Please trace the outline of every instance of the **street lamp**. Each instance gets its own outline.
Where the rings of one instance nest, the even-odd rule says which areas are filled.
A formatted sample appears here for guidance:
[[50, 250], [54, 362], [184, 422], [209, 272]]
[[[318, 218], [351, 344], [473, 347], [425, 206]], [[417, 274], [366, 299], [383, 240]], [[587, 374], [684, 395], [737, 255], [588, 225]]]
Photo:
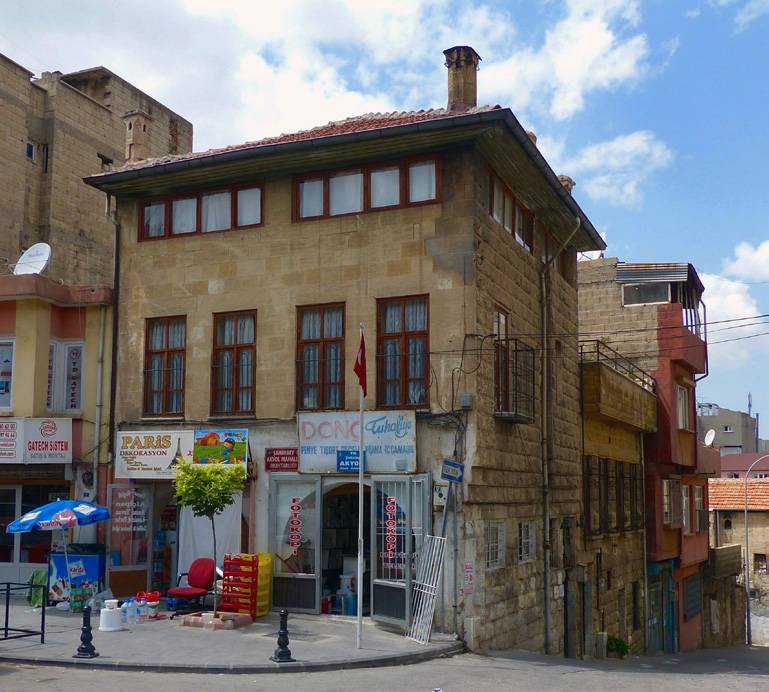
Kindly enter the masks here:
[[769, 458], [769, 454], [765, 454], [756, 459], [749, 467], [745, 476], [744, 485], [744, 516], [745, 538], [744, 573], [744, 581], [746, 597], [746, 637], [748, 645], [752, 645], [751, 614], [750, 597], [749, 556], [748, 508], [748, 483], [751, 471], [758, 462], [766, 458]]

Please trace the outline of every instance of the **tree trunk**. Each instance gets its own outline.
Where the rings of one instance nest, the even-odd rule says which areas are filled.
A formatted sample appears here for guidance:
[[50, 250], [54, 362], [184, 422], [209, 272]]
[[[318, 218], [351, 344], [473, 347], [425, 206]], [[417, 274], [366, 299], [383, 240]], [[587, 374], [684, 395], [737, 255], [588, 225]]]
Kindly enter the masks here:
[[213, 609], [214, 613], [214, 619], [217, 615], [218, 595], [216, 585], [217, 580], [216, 565], [217, 546], [216, 541], [215, 519], [213, 515], [211, 518], [213, 539], [213, 555], [215, 568], [214, 575], [214, 605]]

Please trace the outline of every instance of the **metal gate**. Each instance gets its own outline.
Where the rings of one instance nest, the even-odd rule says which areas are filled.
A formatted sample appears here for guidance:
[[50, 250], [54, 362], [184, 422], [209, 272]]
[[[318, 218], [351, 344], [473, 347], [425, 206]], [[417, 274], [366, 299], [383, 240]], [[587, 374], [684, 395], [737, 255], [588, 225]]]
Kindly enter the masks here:
[[423, 644], [429, 643], [432, 629], [436, 598], [443, 568], [446, 538], [426, 535], [417, 563], [417, 569], [416, 576], [413, 582], [413, 598], [412, 621], [407, 636]]

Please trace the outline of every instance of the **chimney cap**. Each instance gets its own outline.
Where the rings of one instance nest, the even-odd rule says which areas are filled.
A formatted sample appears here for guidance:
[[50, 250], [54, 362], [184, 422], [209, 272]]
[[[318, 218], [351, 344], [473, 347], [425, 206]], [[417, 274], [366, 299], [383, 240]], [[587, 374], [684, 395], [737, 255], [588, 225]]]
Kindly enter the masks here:
[[446, 58], [445, 67], [460, 66], [464, 61], [468, 60], [472, 62], [477, 68], [478, 62], [482, 60], [481, 56], [470, 46], [462, 45], [458, 45], [442, 51]]
[[573, 189], [576, 185], [576, 182], [571, 177], [567, 175], [562, 174], [558, 175], [558, 179], [562, 185], [566, 190], [570, 195]]

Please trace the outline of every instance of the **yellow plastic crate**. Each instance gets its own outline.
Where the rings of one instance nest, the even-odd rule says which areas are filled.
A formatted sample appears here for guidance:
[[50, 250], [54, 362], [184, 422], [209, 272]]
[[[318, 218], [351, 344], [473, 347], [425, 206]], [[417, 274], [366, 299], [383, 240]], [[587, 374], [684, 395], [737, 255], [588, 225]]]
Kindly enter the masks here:
[[272, 554], [267, 552], [260, 552], [258, 555], [258, 568], [257, 605], [256, 612], [258, 618], [269, 614], [271, 605], [272, 565]]

